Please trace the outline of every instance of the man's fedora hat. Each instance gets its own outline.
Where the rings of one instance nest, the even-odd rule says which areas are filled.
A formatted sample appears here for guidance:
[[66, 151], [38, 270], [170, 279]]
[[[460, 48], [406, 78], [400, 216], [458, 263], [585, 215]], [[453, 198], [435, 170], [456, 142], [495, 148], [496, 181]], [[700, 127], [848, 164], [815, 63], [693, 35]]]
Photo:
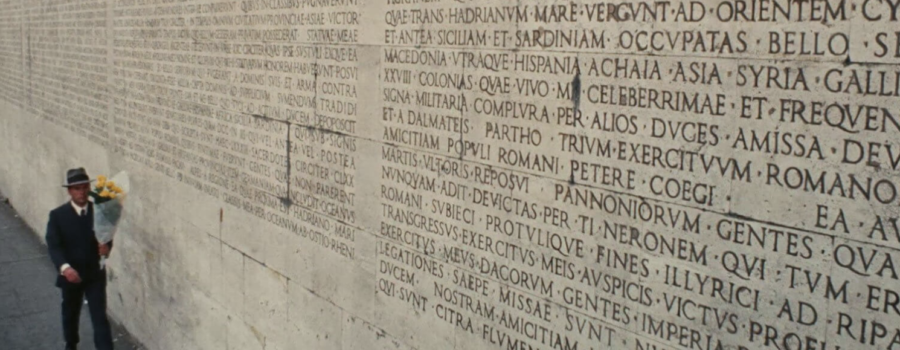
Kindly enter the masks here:
[[89, 177], [84, 168], [77, 168], [73, 169], [69, 169], [66, 174], [65, 179], [65, 183], [62, 187], [69, 187], [77, 185], [89, 183], [93, 181]]

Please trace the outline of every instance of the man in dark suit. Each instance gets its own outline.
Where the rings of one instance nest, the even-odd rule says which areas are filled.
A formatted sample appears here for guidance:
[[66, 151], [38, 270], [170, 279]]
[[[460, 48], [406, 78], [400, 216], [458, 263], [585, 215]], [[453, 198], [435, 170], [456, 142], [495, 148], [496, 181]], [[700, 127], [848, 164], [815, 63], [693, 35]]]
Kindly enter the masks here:
[[106, 274], [100, 263], [101, 256], [108, 256], [113, 243], [99, 244], [95, 236], [93, 218], [93, 204], [87, 200], [92, 181], [82, 167], [67, 171], [65, 186], [72, 200], [50, 211], [46, 234], [46, 239], [50, 257], [60, 273], [55, 284], [62, 290], [62, 318], [66, 350], [75, 350], [79, 341], [78, 326], [83, 300], [87, 299], [94, 332], [94, 342], [97, 350], [113, 350], [110, 326], [106, 313], [107, 298], [106, 293]]

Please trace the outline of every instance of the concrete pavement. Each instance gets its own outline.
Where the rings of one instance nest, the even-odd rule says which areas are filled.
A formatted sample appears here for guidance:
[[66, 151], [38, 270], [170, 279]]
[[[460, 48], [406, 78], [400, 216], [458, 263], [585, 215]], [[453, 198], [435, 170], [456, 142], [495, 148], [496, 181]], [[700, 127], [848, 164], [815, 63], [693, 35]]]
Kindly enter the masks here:
[[[11, 350], [48, 350], [64, 348], [60, 311], [61, 293], [54, 285], [55, 269], [48, 256], [46, 247], [32, 230], [18, 216], [2, 194], [0, 194], [0, 349]], [[81, 314], [79, 350], [94, 350], [92, 331], [87, 305], [85, 304]], [[113, 327], [113, 335], [116, 350], [144, 349], [112, 319]]]

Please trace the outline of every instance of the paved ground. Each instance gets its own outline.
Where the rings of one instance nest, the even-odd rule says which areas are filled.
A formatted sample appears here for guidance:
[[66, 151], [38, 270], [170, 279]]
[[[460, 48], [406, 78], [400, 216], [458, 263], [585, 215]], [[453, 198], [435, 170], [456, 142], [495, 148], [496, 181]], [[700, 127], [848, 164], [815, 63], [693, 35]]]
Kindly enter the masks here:
[[[55, 269], [48, 256], [46, 248], [35, 234], [18, 216], [0, 193], [0, 349], [9, 350], [47, 350], [64, 349], [60, 311], [61, 298], [59, 290], [53, 285]], [[79, 350], [94, 350], [92, 329], [86, 304], [81, 313], [80, 339]], [[116, 350], [143, 349], [123, 329], [113, 322], [113, 333]]]

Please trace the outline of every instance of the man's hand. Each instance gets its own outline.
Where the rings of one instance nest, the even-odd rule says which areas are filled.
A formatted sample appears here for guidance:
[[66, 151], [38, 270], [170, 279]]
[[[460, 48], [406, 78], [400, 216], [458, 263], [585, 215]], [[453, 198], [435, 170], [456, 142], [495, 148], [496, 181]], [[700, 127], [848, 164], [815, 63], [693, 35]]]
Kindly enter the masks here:
[[80, 275], [77, 272], [74, 268], [70, 267], [63, 271], [63, 275], [69, 283], [80, 283], [81, 281]]
[[99, 255], [101, 256], [108, 257], [108, 256], [110, 252], [110, 248], [108, 244], [99, 244]]

